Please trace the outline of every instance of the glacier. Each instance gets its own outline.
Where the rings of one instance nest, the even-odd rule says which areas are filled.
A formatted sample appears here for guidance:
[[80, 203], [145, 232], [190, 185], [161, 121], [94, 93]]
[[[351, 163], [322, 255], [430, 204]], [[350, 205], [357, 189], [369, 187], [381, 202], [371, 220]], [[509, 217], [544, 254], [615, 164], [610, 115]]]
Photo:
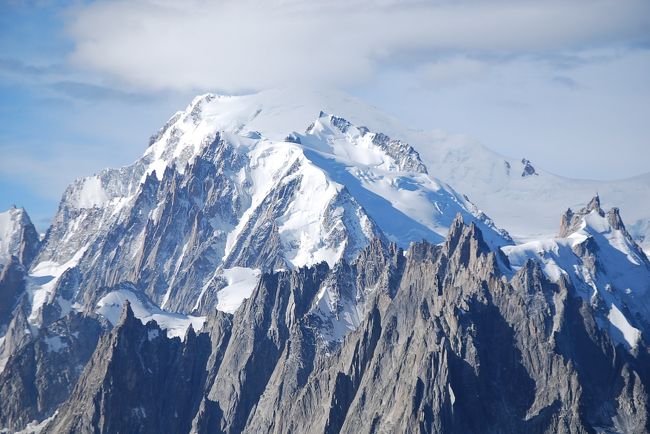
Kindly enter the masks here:
[[[102, 384], [119, 384], [122, 373], [111, 361], [140, 369], [136, 381], [154, 381], [157, 375], [185, 375], [192, 366], [216, 366], [207, 382], [206, 396], [191, 395], [207, 407], [219, 401], [229, 406], [225, 416], [232, 432], [244, 426], [247, 411], [252, 411], [251, 432], [271, 418], [269, 402], [307, 384], [302, 372], [312, 370], [310, 387], [343, 405], [348, 387], [359, 387], [359, 348], [389, 373], [362, 380], [370, 383], [435, 352], [442, 376], [435, 379], [439, 404], [455, 410], [471, 401], [463, 382], [452, 378], [457, 356], [479, 373], [473, 381], [482, 381], [479, 358], [498, 376], [500, 363], [512, 365], [509, 350], [525, 352], [527, 369], [546, 387], [536, 388], [537, 399], [516, 424], [532, 424], [562, 396], [562, 414], [572, 414], [580, 387], [598, 387], [583, 378], [593, 374], [583, 357], [596, 354], [599, 368], [613, 360], [634, 364], [645, 359], [650, 318], [650, 262], [646, 256], [650, 183], [647, 177], [604, 183], [566, 179], [546, 172], [527, 159], [508, 159], [464, 138], [406, 128], [399, 121], [341, 93], [279, 89], [248, 95], [199, 95], [152, 136], [142, 156], [128, 166], [110, 169], [74, 181], [65, 191], [50, 229], [41, 240], [24, 210], [15, 208], [0, 214], [0, 380], [0, 396], [20, 391], [20, 398], [0, 407], [0, 421], [12, 427], [26, 427], [32, 420], [64, 425], [76, 418], [76, 405]], [[641, 394], [634, 368], [619, 373], [629, 391], [617, 412], [597, 410], [593, 420], [604, 426], [632, 426], [623, 413]], [[258, 409], [227, 394], [252, 386], [261, 403]], [[379, 341], [385, 353], [419, 351], [397, 365], [372, 352]], [[573, 382], [568, 390], [551, 385], [557, 369]], [[140, 402], [134, 417], [143, 421], [156, 405]], [[269, 375], [268, 394], [258, 395], [258, 375]], [[413, 397], [422, 396], [421, 381], [432, 372], [419, 372]], [[166, 374], [166, 354], [174, 354], [177, 371]], [[133, 347], [151, 350], [134, 364]], [[184, 380], [169, 386], [190, 396]], [[30, 402], [32, 389], [44, 396], [37, 406]], [[328, 363], [342, 364], [334, 378], [329, 376]], [[282, 353], [279, 373], [266, 372]], [[500, 344], [495, 366], [490, 342]], [[81, 375], [89, 382], [72, 388]], [[319, 424], [322, 411], [311, 409]], [[113, 372], [115, 382], [101, 380]], [[303, 394], [297, 402], [312, 402]]]
[[[65, 193], [30, 276], [31, 310], [29, 321], [38, 325], [38, 311], [46, 300], [82, 309], [100, 299], [84, 289], [90, 287], [108, 288], [129, 281], [161, 308], [180, 313], [205, 312], [216, 304], [233, 311], [252, 290], [254, 279], [243, 279], [236, 287], [229, 283], [228, 269], [246, 268], [250, 273], [311, 265], [325, 260], [332, 267], [341, 257], [350, 260], [376, 236], [405, 248], [414, 240], [442, 241], [455, 215], [459, 212], [481, 227], [490, 245], [499, 246], [512, 243], [510, 236], [466, 198], [430, 174], [415, 149], [406, 142], [319, 110], [310, 118], [308, 109], [282, 105], [277, 92], [256, 95], [235, 97], [210, 94], [199, 96], [183, 111], [176, 113], [154, 137], [142, 157], [128, 167], [112, 169], [75, 181]], [[70, 300], [58, 299], [52, 286], [70, 267], [79, 270], [80, 278]], [[39, 270], [45, 266], [58, 270], [45, 284]]]

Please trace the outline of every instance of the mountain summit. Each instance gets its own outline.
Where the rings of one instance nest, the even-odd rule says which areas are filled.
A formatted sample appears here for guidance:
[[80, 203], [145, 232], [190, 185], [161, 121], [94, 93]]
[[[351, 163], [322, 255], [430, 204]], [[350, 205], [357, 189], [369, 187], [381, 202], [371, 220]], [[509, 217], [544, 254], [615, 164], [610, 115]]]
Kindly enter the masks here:
[[[414, 240], [442, 241], [457, 212], [480, 225], [490, 243], [495, 246], [511, 243], [511, 239], [470, 201], [430, 174], [418, 153], [408, 143], [319, 110], [304, 124], [292, 124], [305, 109], [270, 105], [270, 95], [230, 97], [209, 94], [195, 98], [185, 111], [177, 113], [153, 138], [144, 155], [129, 167], [108, 170], [74, 182], [67, 190], [36, 262], [58, 267], [53, 276], [75, 266], [82, 277], [70, 303], [86, 305], [99, 300], [84, 288], [109, 287], [129, 281], [157, 305], [178, 312], [206, 312], [215, 305], [231, 311], [249, 294], [259, 272], [298, 267], [325, 261], [332, 267], [341, 257], [351, 261], [375, 236], [405, 248]], [[48, 286], [50, 302], [57, 296]], [[32, 305], [32, 317], [40, 305]]]
[[[16, 431], [36, 426], [44, 432], [162, 432], [356, 432], [360, 431], [481, 432], [641, 432], [650, 429], [648, 413], [650, 306], [650, 263], [641, 246], [646, 205], [640, 204], [629, 228], [622, 222], [631, 201], [648, 196], [644, 177], [597, 189], [623, 204], [606, 212], [598, 195], [583, 207], [585, 197], [573, 197], [596, 184], [555, 177], [525, 159], [511, 161], [468, 141], [406, 129], [393, 119], [342, 94], [277, 90], [242, 96], [202, 95], [168, 120], [133, 164], [76, 180], [66, 189], [51, 227], [41, 243], [24, 210], [14, 209], [0, 215], [0, 429]], [[565, 198], [549, 231], [545, 220]], [[499, 226], [502, 221], [513, 224], [515, 237]], [[629, 187], [624, 194], [612, 194], [622, 185]], [[494, 222], [482, 209], [500, 216]]]

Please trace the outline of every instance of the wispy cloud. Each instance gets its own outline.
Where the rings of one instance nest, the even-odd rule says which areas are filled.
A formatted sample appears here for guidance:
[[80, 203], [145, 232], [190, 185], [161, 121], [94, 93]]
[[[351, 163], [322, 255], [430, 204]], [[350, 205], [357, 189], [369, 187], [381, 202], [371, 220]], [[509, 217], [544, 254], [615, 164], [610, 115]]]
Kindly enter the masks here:
[[79, 66], [105, 72], [128, 83], [153, 89], [215, 88], [232, 90], [254, 87], [266, 87], [289, 82], [347, 84], [366, 79], [383, 66], [423, 67], [437, 56], [447, 54], [511, 56], [552, 53], [559, 51], [583, 50], [606, 45], [639, 45], [650, 41], [650, 3], [645, 0], [612, 1], [608, 0], [553, 0], [541, 2], [502, 0], [464, 1], [342, 1], [316, 2], [304, 0], [229, 0], [218, 2], [191, 0], [179, 3], [165, 0], [131, 0], [93, 3], [79, 7], [71, 14], [68, 29], [76, 44], [71, 59]]
[[13, 58], [0, 58], [0, 72], [11, 74], [35, 76], [40, 76], [49, 75], [60, 72], [64, 69], [63, 64], [53, 65], [34, 65], [26, 63], [21, 60]]
[[58, 81], [53, 83], [49, 87], [53, 90], [73, 98], [95, 102], [108, 100], [125, 102], [130, 103], [147, 103], [157, 98], [153, 94], [139, 93], [123, 91], [119, 89], [100, 85], [75, 81]]
[[109, 86], [92, 82], [100, 78], [72, 70], [64, 64], [33, 65], [18, 59], [8, 58], [0, 58], [0, 77], [4, 77], [7, 82], [26, 84], [33, 88], [38, 87], [50, 93], [49, 95], [42, 94], [40, 98], [49, 99], [63, 97], [75, 100], [96, 102], [103, 101], [119, 101], [127, 103], [146, 103], [156, 100], [158, 96], [149, 92], [136, 92], [128, 90], [124, 90], [123, 86]]

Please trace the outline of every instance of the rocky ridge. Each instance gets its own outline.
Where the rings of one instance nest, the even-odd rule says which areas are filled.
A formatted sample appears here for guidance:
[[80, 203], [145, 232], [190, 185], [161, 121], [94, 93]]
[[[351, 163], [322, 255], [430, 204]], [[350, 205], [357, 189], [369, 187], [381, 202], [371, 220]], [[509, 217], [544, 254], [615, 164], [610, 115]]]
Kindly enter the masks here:
[[[585, 208], [564, 213], [559, 237], [517, 244], [468, 199], [434, 177], [426, 159], [406, 142], [323, 111], [307, 126], [270, 104], [250, 105], [250, 98], [209, 95], [197, 97], [185, 111], [177, 113], [151, 140], [148, 150], [134, 164], [75, 181], [66, 191], [54, 221], [42, 244], [23, 210], [11, 210], [0, 239], [0, 270], [0, 428], [12, 432], [37, 424], [47, 432], [130, 432], [136, 425], [143, 432], [306, 432], [392, 432], [399, 430], [426, 432], [643, 432], [648, 429], [648, 332], [650, 325], [650, 262], [624, 224], [618, 208], [605, 213], [597, 196]], [[543, 172], [526, 173], [527, 161], [522, 161], [526, 182], [547, 177]]]
[[[156, 432], [160, 420], [179, 428], [179, 432], [502, 432], [589, 432], [607, 430], [614, 432], [643, 432], [648, 429], [648, 347], [644, 337], [633, 355], [597, 325], [598, 311], [579, 295], [569, 279], [549, 280], [539, 263], [530, 259], [509, 278], [502, 271], [498, 252], [488, 247], [475, 223], [465, 224], [459, 216], [444, 244], [415, 243], [405, 254], [393, 246], [370, 245], [355, 263], [347, 264], [344, 259], [332, 269], [326, 264], [263, 275], [253, 294], [234, 315], [218, 313], [209, 319], [205, 331], [197, 336], [191, 329], [184, 343], [162, 337], [155, 323], [140, 324], [126, 306], [120, 325], [104, 337], [70, 399], [47, 426], [44, 432], [76, 432], [98, 427], [100, 432], [121, 432], [138, 425], [141, 432]], [[312, 321], [321, 291], [330, 287], [331, 276], [349, 268], [359, 284], [373, 288], [365, 298], [363, 320], [335, 346], [326, 345]], [[177, 384], [179, 374], [184, 380], [181, 400], [171, 399], [172, 393], [152, 394], [151, 389]], [[121, 404], [110, 404], [118, 396]]]

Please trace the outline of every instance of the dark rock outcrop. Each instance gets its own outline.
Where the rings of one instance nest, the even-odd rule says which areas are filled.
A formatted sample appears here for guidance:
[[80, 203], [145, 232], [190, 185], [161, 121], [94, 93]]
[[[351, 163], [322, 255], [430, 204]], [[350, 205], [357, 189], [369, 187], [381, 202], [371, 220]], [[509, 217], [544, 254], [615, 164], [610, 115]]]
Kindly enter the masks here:
[[25, 280], [26, 272], [25, 268], [19, 260], [13, 255], [9, 262], [0, 271], [0, 330], [4, 336], [4, 330], [11, 319], [12, 313], [25, 289]]
[[67, 403], [62, 406], [59, 415], [46, 427], [46, 431], [60, 433], [95, 432], [121, 433], [148, 432], [189, 432], [193, 415], [198, 411], [201, 387], [206, 379], [205, 365], [210, 355], [211, 346], [207, 335], [199, 335], [190, 327], [183, 342], [178, 338], [168, 339], [154, 321], [144, 325], [136, 318], [127, 301], [119, 324], [108, 334], [104, 335]]
[[530, 160], [523, 158], [521, 161], [523, 168], [521, 176], [524, 177], [534, 176], [538, 176], [539, 174], [537, 173]]
[[[17, 345], [18, 349], [8, 360], [4, 370], [0, 374], [0, 427], [14, 431], [24, 428], [27, 423], [34, 421], [40, 421], [52, 415], [62, 403], [67, 400], [76, 382], [93, 353], [102, 330], [101, 324], [95, 319], [76, 313], [72, 313], [41, 330], [37, 337], [29, 336], [27, 342]], [[22, 327], [28, 327], [24, 319]]]
[[[47, 427], [45, 432], [73, 432], [93, 429], [97, 432], [167, 432], [228, 433], [242, 432], [347, 433], [394, 432], [466, 433], [532, 432], [536, 433], [647, 432], [648, 422], [649, 352], [644, 340], [634, 354], [617, 345], [596, 322], [595, 307], [578, 297], [567, 278], [554, 283], [548, 280], [537, 262], [530, 260], [508, 279], [502, 273], [497, 256], [483, 240], [480, 229], [457, 218], [444, 245], [416, 243], [405, 253], [376, 239], [350, 265], [344, 261], [331, 269], [324, 264], [308, 268], [263, 275], [253, 294], [233, 316], [221, 313], [212, 314], [202, 335], [189, 332], [185, 342], [160, 336], [156, 324], [143, 325], [126, 310], [121, 324], [102, 341], [71, 397]], [[362, 313], [358, 325], [340, 340], [328, 340], [314, 325], [315, 318], [323, 319], [321, 303], [325, 296], [334, 298], [332, 325], [340, 312], [351, 313], [345, 300], [356, 299], [355, 309]]]

